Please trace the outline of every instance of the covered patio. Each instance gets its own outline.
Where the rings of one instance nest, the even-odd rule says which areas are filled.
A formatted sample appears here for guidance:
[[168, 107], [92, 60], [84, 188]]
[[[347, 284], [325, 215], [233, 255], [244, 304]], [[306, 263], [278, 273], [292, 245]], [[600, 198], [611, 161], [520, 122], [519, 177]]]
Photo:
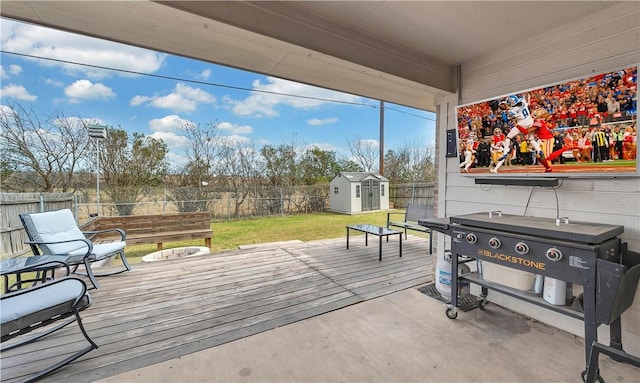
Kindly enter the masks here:
[[[584, 366], [584, 346], [581, 338], [492, 304], [487, 309], [464, 312], [454, 321], [445, 317], [443, 303], [419, 292], [418, 288], [433, 281], [432, 256], [428, 254], [428, 239], [412, 236], [403, 242], [403, 257], [399, 259], [396, 236], [383, 244], [383, 260], [379, 263], [376, 237], [365, 248], [363, 236], [354, 236], [347, 251], [344, 238], [300, 243], [292, 242], [260, 245], [225, 253], [135, 265], [133, 272], [101, 279], [101, 289], [91, 291], [95, 303], [82, 314], [87, 330], [100, 347], [43, 380], [47, 382], [439, 382], [578, 382]], [[49, 362], [42, 357], [61, 358], [83, 340], [76, 326], [71, 326], [46, 339], [2, 354], [2, 382], [14, 382]], [[608, 381], [637, 382], [637, 368], [601, 357], [601, 375]]]

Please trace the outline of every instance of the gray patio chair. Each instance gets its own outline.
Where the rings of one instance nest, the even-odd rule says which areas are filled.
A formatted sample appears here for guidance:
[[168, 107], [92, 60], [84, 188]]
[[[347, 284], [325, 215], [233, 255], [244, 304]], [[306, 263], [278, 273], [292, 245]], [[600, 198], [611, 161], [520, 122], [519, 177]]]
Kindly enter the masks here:
[[[52, 372], [77, 359], [92, 350], [98, 348], [97, 344], [89, 337], [81, 321], [79, 312], [90, 306], [92, 302], [84, 281], [74, 277], [64, 277], [64, 278], [5, 294], [0, 297], [1, 351], [5, 352], [9, 350], [35, 341], [65, 327], [73, 322], [77, 322], [84, 337], [88, 341], [89, 345], [58, 362], [26, 377], [24, 382], [32, 382]], [[38, 328], [39, 332], [33, 334], [25, 335]]]
[[[38, 213], [25, 213], [19, 215], [25, 230], [29, 239], [26, 243], [30, 245], [34, 255], [45, 254], [65, 254], [70, 256], [65, 262], [72, 268], [72, 273], [83, 274], [78, 272], [78, 266], [83, 265], [94, 288], [98, 288], [99, 284], [95, 277], [112, 275], [132, 270], [124, 253], [126, 236], [125, 231], [118, 229], [113, 229], [101, 231], [81, 232], [70, 209], [61, 210]], [[100, 274], [94, 272], [91, 264], [96, 262], [100, 264], [119, 255], [125, 268]], [[121, 240], [112, 242], [95, 244], [87, 238], [87, 236], [109, 231], [117, 231], [121, 236]]]

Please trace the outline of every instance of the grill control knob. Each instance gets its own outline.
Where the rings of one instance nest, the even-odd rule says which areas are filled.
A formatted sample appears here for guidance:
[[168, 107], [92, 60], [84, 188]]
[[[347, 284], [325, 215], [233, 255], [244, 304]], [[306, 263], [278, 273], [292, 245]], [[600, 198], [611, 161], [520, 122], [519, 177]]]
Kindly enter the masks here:
[[551, 248], [546, 251], [546, 254], [545, 254], [548, 259], [555, 262], [561, 260], [563, 256], [562, 252], [559, 249], [555, 248]]
[[501, 241], [497, 238], [496, 237], [492, 237], [489, 241], [488, 243], [490, 247], [494, 249], [498, 249], [501, 245]]
[[522, 242], [518, 242], [515, 246], [515, 250], [517, 254], [523, 255], [527, 254], [529, 251], [530, 250], [528, 245], [526, 243]]
[[476, 243], [478, 239], [476, 235], [472, 233], [470, 233], [466, 235], [466, 239], [468, 243], [474, 244]]

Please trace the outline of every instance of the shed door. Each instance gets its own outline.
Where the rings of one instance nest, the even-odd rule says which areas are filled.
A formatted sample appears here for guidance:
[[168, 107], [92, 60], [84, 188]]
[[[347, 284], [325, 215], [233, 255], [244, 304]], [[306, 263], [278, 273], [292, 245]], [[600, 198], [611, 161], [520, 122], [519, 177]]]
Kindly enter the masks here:
[[362, 211], [379, 210], [380, 208], [380, 182], [376, 180], [363, 180], [362, 183]]
[[380, 210], [380, 182], [376, 180], [370, 180], [371, 184], [372, 184], [371, 191], [372, 196], [371, 201], [372, 202], [371, 206], [371, 210]]

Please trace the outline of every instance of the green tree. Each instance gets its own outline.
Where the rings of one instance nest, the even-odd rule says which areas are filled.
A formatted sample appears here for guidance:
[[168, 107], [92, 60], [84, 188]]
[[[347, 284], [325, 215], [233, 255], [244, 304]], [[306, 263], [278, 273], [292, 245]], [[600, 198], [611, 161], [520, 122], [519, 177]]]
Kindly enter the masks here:
[[336, 158], [336, 153], [332, 151], [326, 151], [314, 146], [305, 152], [302, 157], [299, 165], [302, 175], [302, 184], [307, 185], [314, 185], [320, 183], [328, 183], [332, 177], [338, 173], [339, 169], [339, 164]]
[[301, 179], [302, 171], [300, 167], [299, 148], [303, 147], [299, 142], [296, 135], [293, 135], [278, 146], [264, 145], [261, 152], [265, 165], [265, 174], [270, 187], [264, 187], [258, 191], [258, 196], [263, 203], [261, 209], [275, 214], [279, 214], [284, 211], [289, 211], [287, 204], [293, 203], [295, 191], [295, 185], [299, 185], [302, 183]]
[[285, 187], [293, 186], [296, 182], [297, 178], [297, 155], [295, 146], [289, 143], [285, 143], [278, 146], [266, 145], [262, 147], [261, 154], [265, 162], [265, 174], [271, 185]]
[[364, 170], [361, 165], [352, 160], [344, 158], [342, 158], [338, 160], [338, 167], [339, 171], [344, 172], [363, 172]]
[[163, 141], [135, 132], [130, 139], [126, 131], [112, 128], [108, 132], [103, 151], [100, 154], [100, 160], [105, 192], [113, 202], [119, 215], [131, 215], [135, 207], [139, 202], [145, 188], [157, 186], [164, 180], [167, 173], [166, 156], [169, 150]]

